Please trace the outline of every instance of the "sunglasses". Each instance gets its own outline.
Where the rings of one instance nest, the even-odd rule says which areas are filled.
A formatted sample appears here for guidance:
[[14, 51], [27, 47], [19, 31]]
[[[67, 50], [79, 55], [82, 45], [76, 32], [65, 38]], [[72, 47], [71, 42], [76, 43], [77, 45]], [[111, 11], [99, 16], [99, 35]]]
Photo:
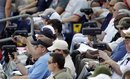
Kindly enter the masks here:
[[109, 4], [110, 7], [113, 7], [115, 5]]
[[52, 52], [60, 52], [62, 50], [59, 49], [55, 49], [57, 50], [53, 50]]

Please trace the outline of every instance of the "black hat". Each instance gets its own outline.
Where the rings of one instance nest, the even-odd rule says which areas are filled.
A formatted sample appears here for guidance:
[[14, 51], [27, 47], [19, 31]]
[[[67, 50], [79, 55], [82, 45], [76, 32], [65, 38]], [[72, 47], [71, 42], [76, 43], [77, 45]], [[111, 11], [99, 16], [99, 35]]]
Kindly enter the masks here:
[[32, 41], [31, 43], [34, 45], [42, 45], [47, 48], [48, 46], [49, 48], [52, 44], [52, 40], [51, 42], [46, 39], [41, 39], [43, 40]]

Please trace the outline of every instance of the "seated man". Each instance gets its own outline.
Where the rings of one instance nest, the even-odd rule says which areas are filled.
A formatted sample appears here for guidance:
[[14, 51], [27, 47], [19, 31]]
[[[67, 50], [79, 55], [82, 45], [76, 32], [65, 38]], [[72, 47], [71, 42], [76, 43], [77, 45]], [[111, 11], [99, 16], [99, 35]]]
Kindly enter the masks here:
[[[65, 60], [64, 56], [62, 54], [59, 54], [59, 53], [53, 53], [50, 55], [51, 57], [49, 58], [49, 60], [48, 60], [48, 67], [50, 71], [52, 71], [53, 74], [53, 76], [51, 77], [50, 75], [47, 79], [53, 79], [54, 78], [54, 79], [73, 79], [72, 76], [71, 76], [68, 68], [64, 68]], [[54, 77], [52, 78], [52, 77]]]
[[125, 44], [127, 52], [126, 54], [121, 61], [116, 62], [111, 59], [105, 52], [101, 51], [99, 52], [99, 56], [105, 60], [105, 62], [103, 63], [110, 65], [110, 66], [113, 70], [112, 79], [122, 79], [122, 75], [126, 72], [130, 65], [129, 59], [130, 57], [130, 52], [129, 54], [130, 50], [130, 29], [126, 30], [123, 30], [125, 37]]
[[73, 62], [69, 53], [68, 46], [67, 42], [63, 40], [55, 40], [53, 44], [53, 45], [48, 48], [49, 51], [53, 51], [54, 53], [58, 53], [62, 54], [65, 58], [65, 62], [64, 67], [66, 67], [70, 69], [71, 70], [71, 74], [74, 78], [76, 76], [75, 69]]
[[[13, 79], [42, 79], [43, 77], [43, 79], [47, 78], [50, 74], [50, 73], [48, 69], [48, 65], [47, 67], [48, 64], [47, 63], [50, 56], [50, 54], [47, 49], [48, 46], [49, 48], [50, 44], [47, 40], [48, 39], [41, 39], [43, 40], [38, 40], [34, 42], [33, 41], [35, 51], [35, 55], [36, 55], [38, 59], [35, 63], [36, 64], [32, 64], [34, 65], [28, 70], [21, 64], [17, 58], [16, 56], [16, 59], [13, 61], [15, 62], [17, 67], [22, 74], [24, 76], [15, 76], [11, 78]], [[19, 39], [22, 39], [21, 35], [20, 37], [19, 35]]]

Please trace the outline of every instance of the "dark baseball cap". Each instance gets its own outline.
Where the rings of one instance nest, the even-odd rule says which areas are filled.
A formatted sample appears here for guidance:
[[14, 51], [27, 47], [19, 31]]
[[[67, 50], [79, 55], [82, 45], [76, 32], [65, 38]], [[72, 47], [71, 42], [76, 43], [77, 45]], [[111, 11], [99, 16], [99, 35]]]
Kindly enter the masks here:
[[36, 41], [32, 41], [32, 43], [31, 41], [32, 45], [43, 45], [45, 47], [50, 47], [52, 44], [52, 40], [51, 42], [46, 39], [41, 39], [43, 40], [40, 39]]
[[42, 28], [44, 29], [40, 30], [40, 32], [36, 32], [36, 34], [39, 34], [44, 35], [49, 38], [52, 39], [54, 39], [55, 35], [56, 34], [53, 34], [52, 30], [48, 28]]

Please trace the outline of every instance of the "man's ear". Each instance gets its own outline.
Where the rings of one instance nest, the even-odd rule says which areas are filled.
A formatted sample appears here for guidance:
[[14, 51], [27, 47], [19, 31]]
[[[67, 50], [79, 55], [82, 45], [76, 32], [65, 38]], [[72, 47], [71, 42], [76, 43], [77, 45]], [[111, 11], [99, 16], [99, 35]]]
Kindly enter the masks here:
[[43, 45], [42, 51], [45, 52], [46, 50], [46, 49]]
[[58, 64], [56, 63], [53, 65], [56, 67], [58, 67]]

